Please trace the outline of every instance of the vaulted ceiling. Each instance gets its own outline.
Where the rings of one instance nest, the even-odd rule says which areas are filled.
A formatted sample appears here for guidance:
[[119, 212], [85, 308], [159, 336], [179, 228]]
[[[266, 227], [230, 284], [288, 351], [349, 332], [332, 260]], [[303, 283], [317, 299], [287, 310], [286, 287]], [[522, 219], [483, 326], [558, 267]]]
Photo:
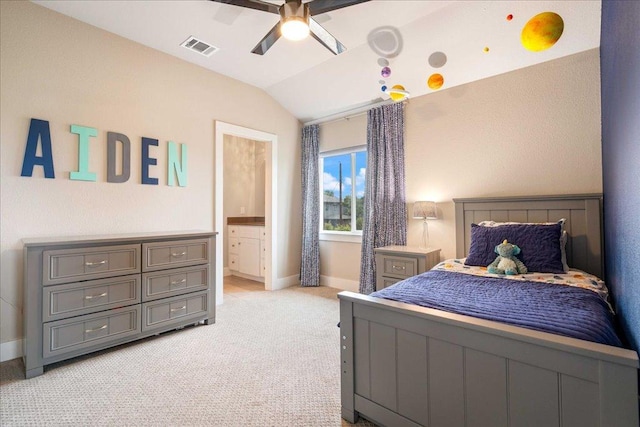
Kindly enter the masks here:
[[[601, 1], [420, 1], [374, 0], [315, 16], [318, 22], [347, 47], [347, 51], [336, 56], [311, 37], [298, 42], [281, 39], [263, 56], [252, 54], [251, 50], [278, 21], [278, 15], [211, 1], [147, 1], [91, 0], [53, 1], [33, 0], [38, 4], [123, 37], [265, 90], [303, 123], [388, 99], [389, 95], [382, 91], [382, 86], [401, 85], [414, 97], [432, 93], [426, 81], [432, 74], [439, 73], [445, 78], [441, 90], [598, 47], [600, 40]], [[531, 18], [542, 12], [554, 12], [562, 18], [564, 29], [560, 38], [551, 48], [536, 52], [525, 49], [521, 41], [522, 29]], [[179, 46], [191, 35], [219, 49], [208, 58]], [[387, 62], [392, 73], [387, 77], [381, 76], [381, 70]], [[284, 1], [269, 0], [276, 5]]]

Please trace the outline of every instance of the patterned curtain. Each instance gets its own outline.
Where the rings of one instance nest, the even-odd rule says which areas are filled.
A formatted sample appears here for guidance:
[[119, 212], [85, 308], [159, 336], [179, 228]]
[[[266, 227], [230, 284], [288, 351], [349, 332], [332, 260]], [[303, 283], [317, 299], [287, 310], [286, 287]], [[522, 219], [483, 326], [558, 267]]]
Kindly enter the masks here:
[[367, 147], [367, 162], [365, 192], [360, 281], [360, 293], [369, 294], [375, 290], [376, 273], [375, 266], [374, 248], [390, 245], [406, 245], [407, 225], [407, 217], [405, 192], [404, 145], [404, 103], [395, 103], [378, 107], [368, 111]]
[[302, 128], [302, 252], [300, 280], [302, 287], [320, 286], [319, 221], [320, 204], [319, 183], [319, 125], [309, 125]]

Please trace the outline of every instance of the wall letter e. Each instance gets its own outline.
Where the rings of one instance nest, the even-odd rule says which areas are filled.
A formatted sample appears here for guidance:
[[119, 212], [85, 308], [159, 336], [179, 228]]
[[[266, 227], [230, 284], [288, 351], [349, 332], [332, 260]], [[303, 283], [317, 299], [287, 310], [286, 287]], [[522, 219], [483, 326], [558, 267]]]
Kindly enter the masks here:
[[141, 164], [142, 168], [141, 173], [141, 178], [142, 184], [158, 185], [158, 179], [149, 176], [149, 166], [158, 164], [156, 158], [149, 157], [149, 145], [158, 146], [158, 140], [150, 138], [142, 137], [142, 143]]

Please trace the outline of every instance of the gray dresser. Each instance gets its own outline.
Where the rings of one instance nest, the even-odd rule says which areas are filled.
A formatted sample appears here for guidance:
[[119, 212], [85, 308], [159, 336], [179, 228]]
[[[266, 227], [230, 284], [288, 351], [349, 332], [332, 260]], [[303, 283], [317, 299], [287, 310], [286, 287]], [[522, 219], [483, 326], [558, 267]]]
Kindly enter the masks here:
[[24, 362], [26, 379], [41, 375], [46, 365], [109, 347], [201, 322], [208, 324], [215, 322], [214, 241], [216, 232], [177, 232], [83, 237], [64, 239], [24, 239]]

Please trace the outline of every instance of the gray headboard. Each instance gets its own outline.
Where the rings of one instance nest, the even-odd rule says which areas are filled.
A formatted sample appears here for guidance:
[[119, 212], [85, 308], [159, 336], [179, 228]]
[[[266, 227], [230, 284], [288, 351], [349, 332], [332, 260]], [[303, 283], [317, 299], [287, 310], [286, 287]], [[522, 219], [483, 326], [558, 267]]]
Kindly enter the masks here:
[[568, 266], [577, 268], [602, 278], [604, 273], [602, 230], [602, 194], [583, 194], [577, 195], [530, 196], [454, 199], [456, 214], [456, 257], [461, 258], [467, 255], [470, 243], [471, 224], [485, 220], [525, 222], [550, 222], [566, 218], [565, 228], [569, 236], [566, 249]]

